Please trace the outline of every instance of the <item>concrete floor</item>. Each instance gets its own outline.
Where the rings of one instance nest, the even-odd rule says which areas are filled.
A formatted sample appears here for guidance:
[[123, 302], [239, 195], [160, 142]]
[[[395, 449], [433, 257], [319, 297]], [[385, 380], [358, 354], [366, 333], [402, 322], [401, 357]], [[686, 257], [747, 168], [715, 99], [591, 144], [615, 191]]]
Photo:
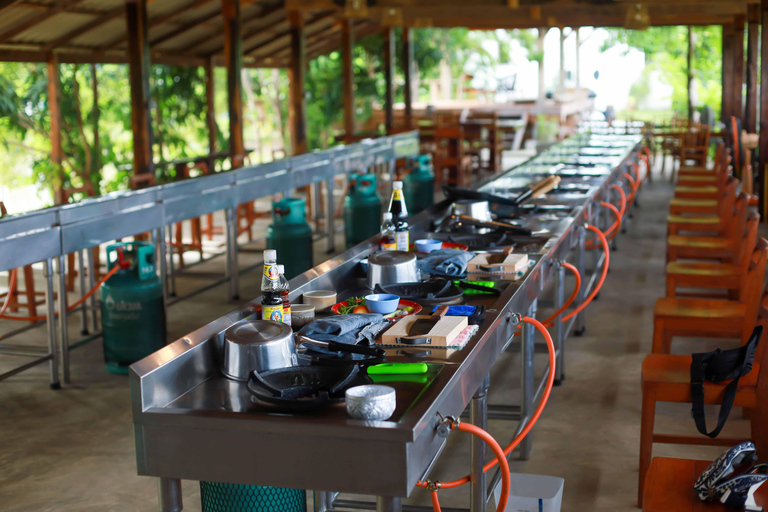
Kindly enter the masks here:
[[[571, 337], [566, 344], [566, 381], [556, 389], [534, 433], [534, 445], [530, 461], [511, 463], [512, 471], [564, 477], [565, 483], [563, 511], [635, 511], [640, 414], [640, 365], [650, 348], [654, 301], [663, 294], [665, 217], [672, 188], [665, 180], [657, 180], [642, 190], [641, 205], [626, 233], [618, 238], [619, 251], [612, 255], [611, 271], [599, 299], [588, 308], [587, 331], [582, 338]], [[47, 366], [40, 366], [0, 383], [0, 510], [7, 512], [24, 511], [117, 512], [158, 510], [155, 480], [136, 476], [134, 445], [127, 379], [107, 373], [104, 367], [100, 340], [72, 352], [72, 384], [59, 391], [49, 391]], [[236, 306], [224, 301], [225, 287], [221, 285], [169, 308], [169, 338], [174, 340]], [[519, 358], [513, 353], [503, 354], [492, 372], [491, 403], [517, 403]], [[469, 440], [466, 434], [455, 433], [431, 477], [443, 481], [462, 476], [469, 470]], [[695, 433], [688, 405], [661, 404], [657, 413], [657, 431]], [[657, 446], [654, 455], [712, 458], [722, 451], [718, 448]], [[683, 340], [672, 345], [675, 353], [689, 353], [729, 345], [726, 341]], [[468, 507], [467, 487], [440, 493], [443, 506]], [[200, 511], [199, 487], [196, 482], [183, 482], [185, 510]], [[491, 420], [490, 431], [502, 445], [508, 443], [517, 424]], [[749, 426], [736, 410], [726, 426], [724, 435], [747, 435]], [[242, 280], [241, 297], [248, 298], [258, 294], [258, 273], [249, 273]], [[17, 343], [43, 344], [44, 332], [40, 328], [13, 340]], [[222, 270], [222, 258], [195, 268], [201, 277]], [[179, 278], [179, 293], [205, 284], [199, 277]], [[258, 262], [259, 253], [241, 254], [241, 267]], [[22, 359], [3, 356], [0, 360], [0, 372]], [[408, 502], [427, 504], [425, 493], [417, 490]], [[80, 326], [73, 320], [70, 339], [78, 340]], [[323, 257], [324, 240], [317, 249], [316, 259]], [[544, 356], [537, 356], [537, 367], [543, 372]], [[0, 330], [11, 329], [5, 321]]]

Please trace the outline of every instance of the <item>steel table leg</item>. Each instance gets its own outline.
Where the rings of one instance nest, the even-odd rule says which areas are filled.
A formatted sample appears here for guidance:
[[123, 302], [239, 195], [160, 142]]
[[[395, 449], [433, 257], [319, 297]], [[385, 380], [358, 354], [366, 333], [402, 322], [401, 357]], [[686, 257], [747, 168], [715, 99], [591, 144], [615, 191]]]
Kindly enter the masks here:
[[326, 181], [327, 191], [327, 209], [328, 213], [327, 224], [327, 253], [333, 253], [335, 250], [335, 238], [334, 199], [333, 195], [334, 189], [334, 181], [332, 177]]
[[47, 317], [46, 322], [48, 334], [48, 338], [49, 350], [51, 354], [50, 367], [50, 376], [51, 380], [50, 385], [51, 389], [61, 389], [59, 377], [59, 352], [57, 342], [54, 289], [53, 268], [53, 259], [47, 259], [44, 263], [44, 272], [46, 287], [45, 293], [46, 301], [46, 311]]
[[[175, 265], [174, 258], [174, 247], [171, 242], [168, 246], [169, 257], [168, 261], [169, 269], [169, 297], [176, 297]], [[173, 226], [168, 224], [167, 228], [167, 240], [172, 241]]]
[[[580, 306], [585, 300], [585, 294], [589, 279], [586, 273], [586, 252], [585, 248], [586, 234], [586, 229], [580, 227], [579, 230], [577, 252], [578, 250], [577, 268], [582, 280], [580, 289], [576, 301], [576, 306]], [[576, 316], [575, 329], [574, 333], [577, 337], [583, 335], [585, 331], [585, 321], [584, 312], [582, 311]]]
[[[472, 436], [471, 449], [471, 467], [470, 508], [471, 512], [486, 512], [486, 479], [483, 471], [486, 455], [486, 446], [484, 441], [477, 437]], [[488, 416], [488, 401], [487, 394], [490, 383], [490, 376], [488, 373], [472, 398], [470, 408], [470, 420], [472, 424], [484, 430], [487, 430]]]
[[[557, 352], [556, 365], [556, 371], [554, 385], [560, 385], [564, 379], [564, 361], [565, 325], [561, 320], [564, 315], [562, 312], [555, 320], [555, 343]], [[557, 311], [565, 303], [565, 281], [566, 277], [564, 265], [558, 264], [556, 272], [556, 286], [555, 307]]]
[[155, 232], [155, 239], [158, 246], [158, 260], [162, 287], [164, 308], [167, 308], [168, 302], [167, 259], [166, 248], [167, 250], [166, 241], [164, 235], [164, 228], [160, 227]]
[[[96, 279], [95, 277], [98, 271], [95, 261], [94, 250], [99, 250], [98, 246], [86, 250], [88, 265], [88, 283], [89, 289], [93, 289], [96, 283]], [[90, 298], [88, 302], [91, 309], [92, 325], [94, 332], [100, 332], [99, 320], [98, 301], [99, 292], [95, 292]]]
[[236, 214], [233, 208], [226, 209], [226, 241], [228, 289], [228, 300], [239, 300], [239, 281], [237, 259], [237, 235]]
[[62, 255], [58, 257], [58, 264], [57, 268], [59, 280], [58, 292], [59, 314], [58, 316], [59, 324], [62, 362], [63, 376], [64, 383], [70, 383], [70, 369], [69, 350], [67, 312], [66, 266], [66, 255]]
[[313, 512], [325, 512], [329, 509], [329, 505], [328, 494], [326, 491], [314, 491], [313, 496], [313, 504], [314, 502]]
[[[85, 267], [84, 263], [85, 259], [82, 250], [77, 252], [79, 278], [80, 294], [81, 296], [87, 293], [86, 284]], [[84, 302], [82, 306], [79, 308], [81, 312], [81, 335], [86, 336], [89, 334], [88, 325], [88, 321], [87, 302]]]
[[[533, 325], [526, 323], [523, 327], [521, 358], [522, 362], [521, 375], [521, 405], [522, 421], [526, 423], [530, 420], [534, 408], [533, 404], [536, 387], [534, 380], [535, 329]], [[531, 431], [520, 444], [520, 460], [529, 460], [532, 446], [532, 433]], [[534, 300], [527, 313], [528, 317], [535, 318], [537, 309], [537, 301]]]
[[393, 497], [377, 496], [377, 503], [376, 512], [402, 512], [402, 506], [401, 499], [397, 497]]
[[181, 512], [183, 509], [182, 495], [181, 480], [168, 478], [159, 478], [159, 499], [161, 507], [161, 512]]
[[317, 231], [319, 231], [318, 227], [320, 222], [323, 218], [322, 197], [322, 182], [316, 182], [314, 185], [314, 211], [315, 223]]

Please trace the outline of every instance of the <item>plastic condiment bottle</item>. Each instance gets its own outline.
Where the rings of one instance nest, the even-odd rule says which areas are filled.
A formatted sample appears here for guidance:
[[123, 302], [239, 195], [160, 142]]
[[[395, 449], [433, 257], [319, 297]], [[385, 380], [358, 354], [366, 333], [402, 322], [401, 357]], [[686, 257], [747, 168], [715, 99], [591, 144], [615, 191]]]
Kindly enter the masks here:
[[277, 265], [279, 276], [279, 287], [282, 301], [283, 311], [283, 322], [290, 326], [291, 324], [291, 305], [289, 296], [290, 290], [290, 285], [284, 274], [284, 265]]
[[403, 181], [393, 181], [393, 190], [389, 205], [389, 211], [392, 215], [395, 226], [395, 234], [397, 251], [409, 251], [409, 225], [406, 219], [408, 215], [408, 213], [403, 193]]
[[264, 250], [264, 267], [262, 279], [262, 319], [275, 321], [279, 322], [283, 322], [283, 302], [279, 286], [279, 273], [277, 265], [277, 259], [276, 250]]
[[381, 236], [379, 244], [379, 249], [382, 251], [392, 251], [397, 250], [397, 243], [395, 235], [395, 226], [392, 220], [392, 213], [386, 211], [383, 215], [383, 222], [381, 226]]

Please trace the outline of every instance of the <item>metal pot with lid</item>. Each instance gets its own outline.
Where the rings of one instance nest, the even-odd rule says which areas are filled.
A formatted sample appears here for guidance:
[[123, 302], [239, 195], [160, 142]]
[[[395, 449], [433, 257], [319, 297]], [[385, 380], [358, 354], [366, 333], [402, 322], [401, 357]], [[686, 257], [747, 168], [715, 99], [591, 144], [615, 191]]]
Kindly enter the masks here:
[[417, 265], [417, 258], [415, 254], [403, 251], [382, 251], [372, 254], [368, 259], [368, 272], [367, 287], [373, 290], [376, 285], [385, 285], [421, 281]]
[[233, 325], [224, 333], [224, 353], [222, 371], [226, 377], [240, 381], [247, 381], [252, 371], [265, 371], [298, 365], [295, 343], [291, 327], [284, 323], [265, 320], [244, 320]]

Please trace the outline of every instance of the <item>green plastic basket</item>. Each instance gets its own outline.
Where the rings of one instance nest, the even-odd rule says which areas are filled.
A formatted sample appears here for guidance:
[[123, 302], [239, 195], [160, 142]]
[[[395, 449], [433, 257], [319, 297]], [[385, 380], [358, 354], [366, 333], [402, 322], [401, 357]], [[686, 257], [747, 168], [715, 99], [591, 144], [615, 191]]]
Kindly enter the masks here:
[[202, 508], [202, 512], [306, 512], [306, 490], [297, 489], [256, 486], [200, 481]]

